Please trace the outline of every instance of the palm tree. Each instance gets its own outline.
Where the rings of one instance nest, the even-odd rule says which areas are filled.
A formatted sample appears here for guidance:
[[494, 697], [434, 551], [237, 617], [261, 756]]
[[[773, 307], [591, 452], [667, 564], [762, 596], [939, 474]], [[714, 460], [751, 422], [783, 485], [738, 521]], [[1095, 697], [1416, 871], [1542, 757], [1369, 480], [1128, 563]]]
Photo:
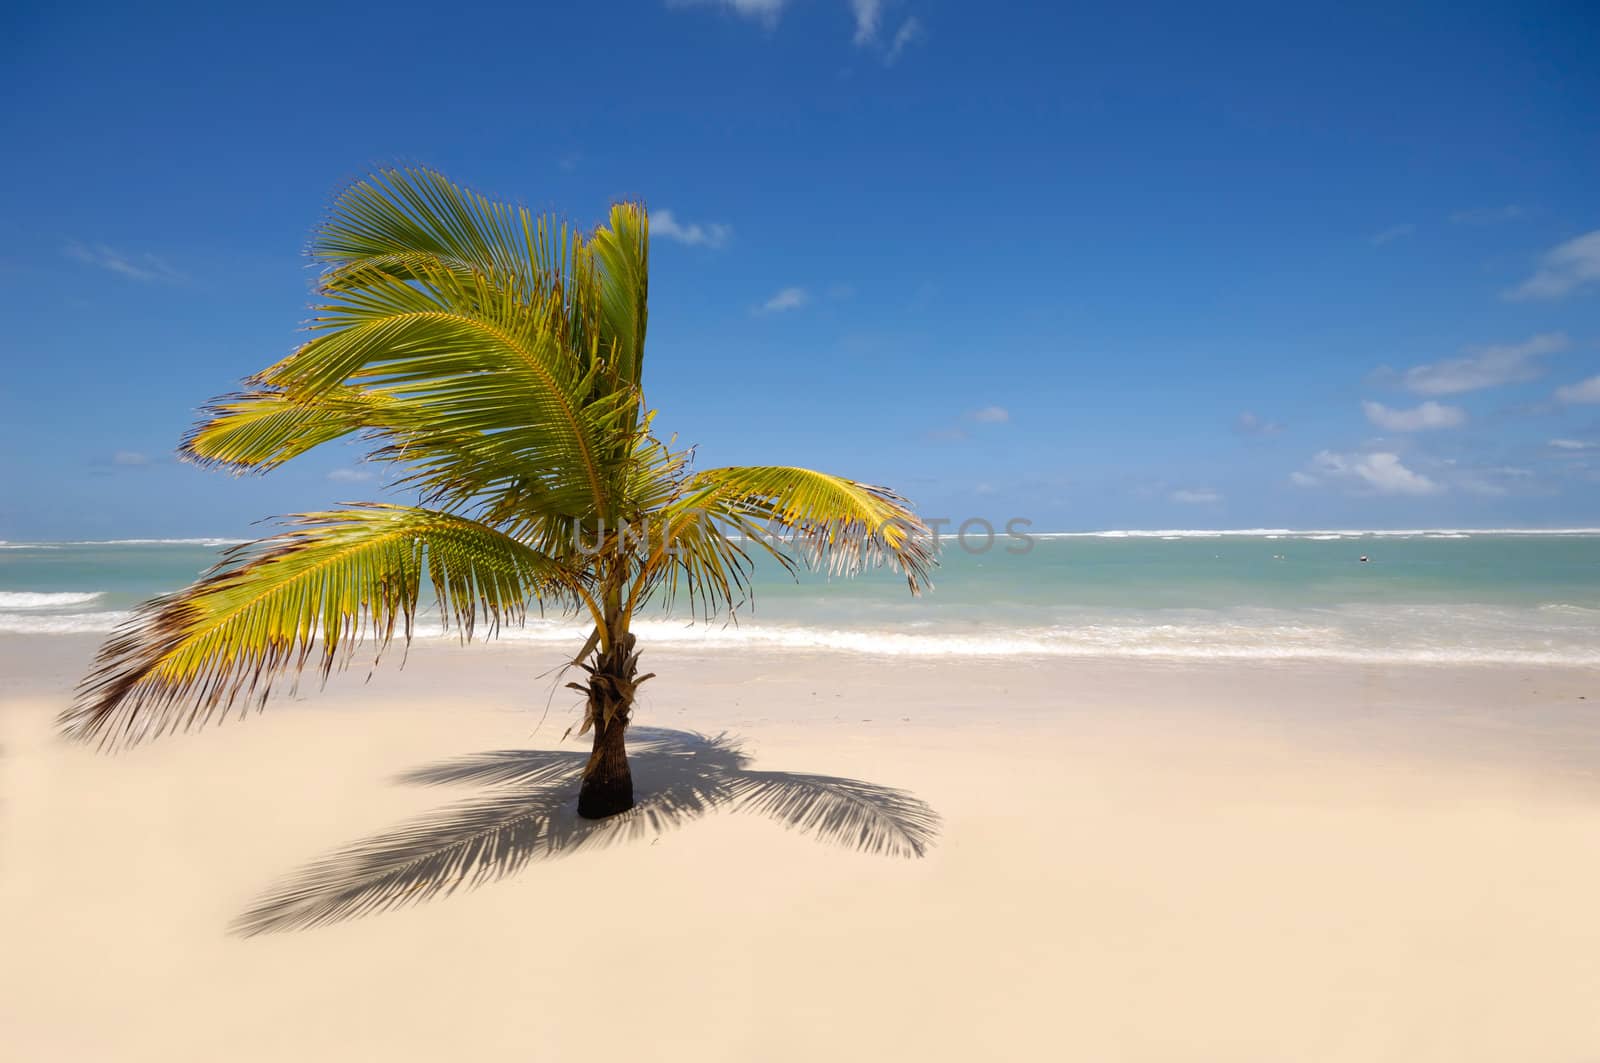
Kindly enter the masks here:
[[734, 611], [749, 599], [752, 552], [765, 551], [793, 572], [801, 563], [845, 575], [879, 563], [901, 570], [916, 594], [934, 562], [932, 537], [903, 500], [890, 491], [802, 468], [767, 466], [692, 469], [692, 452], [656, 438], [641, 387], [647, 309], [648, 219], [642, 204], [619, 203], [591, 234], [470, 192], [429, 170], [382, 170], [344, 192], [313, 239], [312, 255], [322, 265], [311, 340], [211, 405], [180, 447], [187, 460], [240, 472], [269, 470], [319, 445], [358, 432], [418, 505], [370, 504], [299, 515], [279, 534], [232, 549], [191, 587], [149, 602], [109, 638], [61, 722], [67, 734], [106, 746], [125, 745], [264, 705], [276, 680], [314, 665], [324, 679], [367, 644], [377, 658], [399, 632], [409, 643], [426, 582], [443, 622], [468, 641], [478, 627], [523, 622], [531, 607], [585, 617], [593, 629], [574, 662], [586, 672], [582, 729], [594, 737], [580, 786], [579, 814], [596, 819], [633, 807], [624, 735], [642, 675], [632, 620], [643, 608], [681, 603], [701, 618]]

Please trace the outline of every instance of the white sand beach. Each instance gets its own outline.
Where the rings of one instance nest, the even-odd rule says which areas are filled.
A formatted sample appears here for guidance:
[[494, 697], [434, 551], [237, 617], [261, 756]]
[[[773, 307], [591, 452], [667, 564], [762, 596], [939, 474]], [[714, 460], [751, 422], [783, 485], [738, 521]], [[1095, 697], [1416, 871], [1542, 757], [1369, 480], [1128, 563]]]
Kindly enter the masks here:
[[[848, 655], [651, 653], [633, 749], [640, 808], [623, 822], [576, 822], [561, 735], [574, 716], [565, 690], [543, 716], [557, 653], [536, 645], [416, 646], [405, 670], [360, 671], [251, 718], [109, 756], [61, 743], [50, 723], [95, 645], [83, 637], [0, 640], [0, 941], [0, 1024], [11, 1060], [551, 1059], [748, 1060], [1017, 1058], [1270, 1061], [1581, 1060], [1600, 1050], [1600, 729], [1600, 675], [1592, 670], [1142, 663], [1131, 661], [911, 661]], [[362, 882], [347, 863], [297, 881], [304, 865], [360, 843], [390, 863], [383, 879]], [[788, 820], [820, 800], [826, 814], [808, 834]]]

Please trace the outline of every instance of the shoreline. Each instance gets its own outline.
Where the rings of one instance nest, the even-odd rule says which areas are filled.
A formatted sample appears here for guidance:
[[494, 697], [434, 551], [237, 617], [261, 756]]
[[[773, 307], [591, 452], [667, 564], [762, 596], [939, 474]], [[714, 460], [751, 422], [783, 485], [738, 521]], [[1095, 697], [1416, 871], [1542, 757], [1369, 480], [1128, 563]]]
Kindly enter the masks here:
[[[1300, 635], [1291, 646], [1270, 648], [1257, 642], [1229, 642], [1220, 631], [1211, 645], [1192, 628], [1179, 646], [1151, 641], [1170, 626], [1127, 627], [1088, 643], [1064, 641], [1060, 632], [1074, 630], [1068, 623], [1044, 630], [1024, 627], [957, 630], [882, 631], [784, 623], [734, 626], [645, 621], [634, 626], [647, 650], [710, 657], [753, 654], [786, 657], [817, 656], [881, 660], [962, 663], [1038, 661], [1105, 663], [1122, 661], [1155, 664], [1252, 667], [1257, 665], [1557, 669], [1600, 669], [1600, 650], [1576, 656], [1572, 650], [1490, 647], [1389, 648], [1379, 645], [1313, 645], [1314, 639]], [[69, 640], [99, 644], [131, 615], [107, 613], [88, 617], [35, 615], [25, 630], [7, 626], [7, 617], [0, 617], [0, 643], [10, 640]], [[584, 626], [511, 628], [490, 639], [479, 635], [467, 647], [559, 656], [565, 646], [581, 646], [588, 633]], [[447, 651], [463, 644], [425, 621], [411, 644], [423, 652]], [[398, 637], [384, 653], [404, 652], [405, 641]], [[371, 654], [377, 647], [368, 639], [356, 655]], [[52, 620], [67, 626], [52, 630]]]

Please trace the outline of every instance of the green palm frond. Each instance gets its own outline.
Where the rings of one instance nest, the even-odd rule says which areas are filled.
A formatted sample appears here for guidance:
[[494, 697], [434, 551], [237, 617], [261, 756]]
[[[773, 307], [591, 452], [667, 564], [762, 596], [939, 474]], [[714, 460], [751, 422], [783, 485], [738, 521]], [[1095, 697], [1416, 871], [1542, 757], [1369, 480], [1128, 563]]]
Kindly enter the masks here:
[[336, 388], [312, 397], [292, 396], [280, 390], [258, 389], [221, 397], [203, 409], [207, 419], [196, 425], [181, 441], [179, 455], [197, 464], [234, 470], [265, 472], [323, 443], [338, 439], [355, 431], [385, 424], [384, 409], [393, 405], [384, 397], [350, 388]]
[[495, 201], [459, 186], [432, 170], [388, 168], [352, 185], [340, 196], [312, 242], [312, 255], [328, 267], [321, 280], [325, 293], [360, 288], [374, 271], [406, 281], [443, 271], [465, 278], [476, 276], [530, 304], [552, 298], [563, 307], [563, 340], [576, 359], [587, 368], [598, 344], [596, 315], [599, 311], [591, 249], [581, 232], [553, 218], [535, 216], [526, 207]]
[[475, 275], [468, 283], [446, 271], [429, 271], [425, 283], [402, 281], [376, 272], [359, 289], [342, 292], [320, 312], [313, 325], [320, 336], [261, 375], [262, 383], [308, 401], [337, 388], [354, 388], [381, 398], [406, 424], [405, 445], [420, 457], [435, 451], [466, 458], [476, 467], [541, 475], [562, 493], [567, 511], [608, 513], [614, 469], [607, 467], [615, 425], [639, 400], [626, 391], [595, 399], [591, 395], [598, 369], [583, 372], [564, 346], [554, 321], [561, 311], [554, 303], [527, 304]]
[[599, 263], [598, 293], [603, 354], [613, 365], [618, 385], [638, 389], [641, 381], [647, 320], [648, 284], [648, 220], [640, 204], [622, 203], [612, 207], [609, 226], [597, 230], [589, 244]]
[[107, 642], [62, 724], [71, 736], [119, 745], [204, 723], [239, 703], [264, 702], [275, 679], [286, 671], [303, 669], [316, 653], [322, 675], [347, 663], [358, 645], [369, 639], [379, 654], [400, 627], [409, 641], [425, 579], [436, 597], [442, 621], [470, 639], [477, 623], [521, 622], [531, 601], [570, 606], [576, 592], [576, 576], [530, 547], [491, 528], [459, 516], [404, 506], [374, 505], [302, 516], [294, 530], [231, 550], [224, 560], [192, 587], [147, 604]]
[[667, 508], [668, 515], [698, 510], [722, 518], [780, 559], [785, 555], [780, 545], [796, 552], [806, 563], [836, 575], [852, 575], [866, 567], [887, 564], [903, 572], [913, 594], [928, 584], [935, 557], [935, 546], [931, 533], [906, 502], [890, 490], [807, 469], [781, 466], [746, 466], [709, 469], [687, 478], [681, 498]]
[[[754, 564], [739, 540], [730, 536], [724, 520], [707, 510], [682, 511], [652, 527], [647, 560], [642, 566], [630, 599], [632, 609], [655, 598], [663, 608], [671, 610], [680, 598], [686, 602], [691, 616], [710, 618], [726, 610], [730, 615], [750, 599]], [[789, 559], [779, 552], [779, 560], [789, 566]]]
[[313, 239], [312, 256], [335, 269], [382, 263], [402, 275], [410, 264], [423, 259], [449, 263], [462, 269], [519, 278], [531, 289], [541, 277], [560, 278], [571, 262], [573, 234], [565, 227], [533, 215], [526, 208], [493, 200], [455, 184], [441, 174], [424, 168], [385, 168], [345, 189]]

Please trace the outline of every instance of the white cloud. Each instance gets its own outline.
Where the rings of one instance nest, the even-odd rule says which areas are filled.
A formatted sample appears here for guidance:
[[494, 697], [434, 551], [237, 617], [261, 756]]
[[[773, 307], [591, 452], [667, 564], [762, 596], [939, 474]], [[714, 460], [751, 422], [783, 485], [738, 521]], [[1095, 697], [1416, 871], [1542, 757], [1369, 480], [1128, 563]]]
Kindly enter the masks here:
[[907, 47], [921, 39], [925, 34], [921, 21], [914, 15], [904, 20], [894, 36], [884, 59], [885, 65], [893, 65]]
[[810, 303], [810, 296], [806, 289], [799, 287], [786, 287], [777, 292], [763, 303], [758, 312], [765, 313], [782, 312], [798, 309]]
[[370, 481], [373, 477], [372, 471], [356, 468], [339, 468], [331, 471], [327, 474], [327, 479], [334, 482], [343, 483], [353, 483]]
[[1295, 471], [1290, 474], [1289, 480], [1292, 484], [1299, 487], [1311, 487], [1318, 486], [1321, 481], [1316, 477], [1308, 473], [1301, 471]]
[[649, 214], [650, 234], [675, 241], [690, 246], [703, 246], [711, 248], [722, 248], [732, 236], [732, 227], [716, 223], [680, 223], [671, 210], [663, 209]]
[[1504, 293], [1505, 298], [1513, 300], [1546, 299], [1559, 298], [1590, 282], [1600, 282], [1600, 230], [1594, 230], [1555, 247], [1542, 256], [1539, 268], [1531, 277]]
[[881, 21], [882, 9], [881, 0], [851, 0], [851, 6], [856, 22], [856, 31], [853, 42], [859, 46], [867, 44], [875, 38]]
[[187, 280], [186, 276], [158, 257], [150, 254], [135, 256], [127, 255], [103, 244], [87, 245], [77, 241], [71, 241], [64, 250], [65, 255], [80, 262], [106, 270], [137, 281], [176, 284]]
[[1563, 386], [1557, 389], [1555, 396], [1560, 403], [1579, 404], [1600, 403], [1600, 375], [1596, 375], [1574, 384]]
[[1369, 239], [1374, 246], [1381, 246], [1400, 238], [1411, 235], [1416, 231], [1416, 225], [1407, 223], [1390, 227], [1375, 234]]
[[1548, 440], [1548, 446], [1555, 449], [1573, 451], [1593, 449], [1600, 446], [1594, 442], [1562, 438]]
[[1412, 409], [1396, 409], [1374, 401], [1366, 400], [1361, 404], [1366, 417], [1374, 425], [1389, 432], [1413, 432], [1434, 429], [1456, 427], [1466, 422], [1466, 412], [1459, 407], [1445, 405], [1429, 400]]
[[127, 451], [117, 451], [112, 458], [112, 464], [127, 467], [133, 467], [149, 465], [151, 461], [148, 455], [141, 452]]
[[1210, 488], [1194, 488], [1192, 489], [1180, 489], [1172, 492], [1170, 496], [1172, 501], [1185, 504], [1215, 504], [1221, 502], [1223, 497], [1219, 492]]
[[767, 29], [774, 29], [788, 0], [668, 0], [667, 7], [718, 7], [726, 9], [736, 15], [759, 23]]
[[971, 411], [968, 415], [969, 419], [975, 422], [993, 424], [1008, 423], [1010, 419], [1009, 411], [1005, 408], [997, 405], [990, 405]]
[[1482, 207], [1459, 211], [1450, 215], [1450, 221], [1455, 224], [1466, 224], [1481, 225], [1516, 220], [1526, 213], [1521, 206], [1513, 204], [1499, 207]]
[[1281, 423], [1267, 420], [1250, 411], [1244, 411], [1236, 418], [1234, 426], [1236, 432], [1243, 435], [1256, 435], [1269, 436], [1276, 435], [1283, 431], [1284, 427]]
[[1536, 361], [1543, 355], [1566, 349], [1569, 341], [1563, 332], [1537, 334], [1522, 343], [1470, 348], [1465, 356], [1412, 367], [1405, 372], [1403, 380], [1406, 387], [1416, 393], [1428, 395], [1455, 394], [1532, 379], [1542, 374], [1544, 368]]
[[1397, 454], [1390, 452], [1376, 452], [1361, 454], [1341, 454], [1325, 450], [1314, 456], [1313, 465], [1322, 475], [1332, 478], [1356, 481], [1382, 494], [1426, 495], [1438, 493], [1444, 489], [1441, 485], [1404, 465]]

